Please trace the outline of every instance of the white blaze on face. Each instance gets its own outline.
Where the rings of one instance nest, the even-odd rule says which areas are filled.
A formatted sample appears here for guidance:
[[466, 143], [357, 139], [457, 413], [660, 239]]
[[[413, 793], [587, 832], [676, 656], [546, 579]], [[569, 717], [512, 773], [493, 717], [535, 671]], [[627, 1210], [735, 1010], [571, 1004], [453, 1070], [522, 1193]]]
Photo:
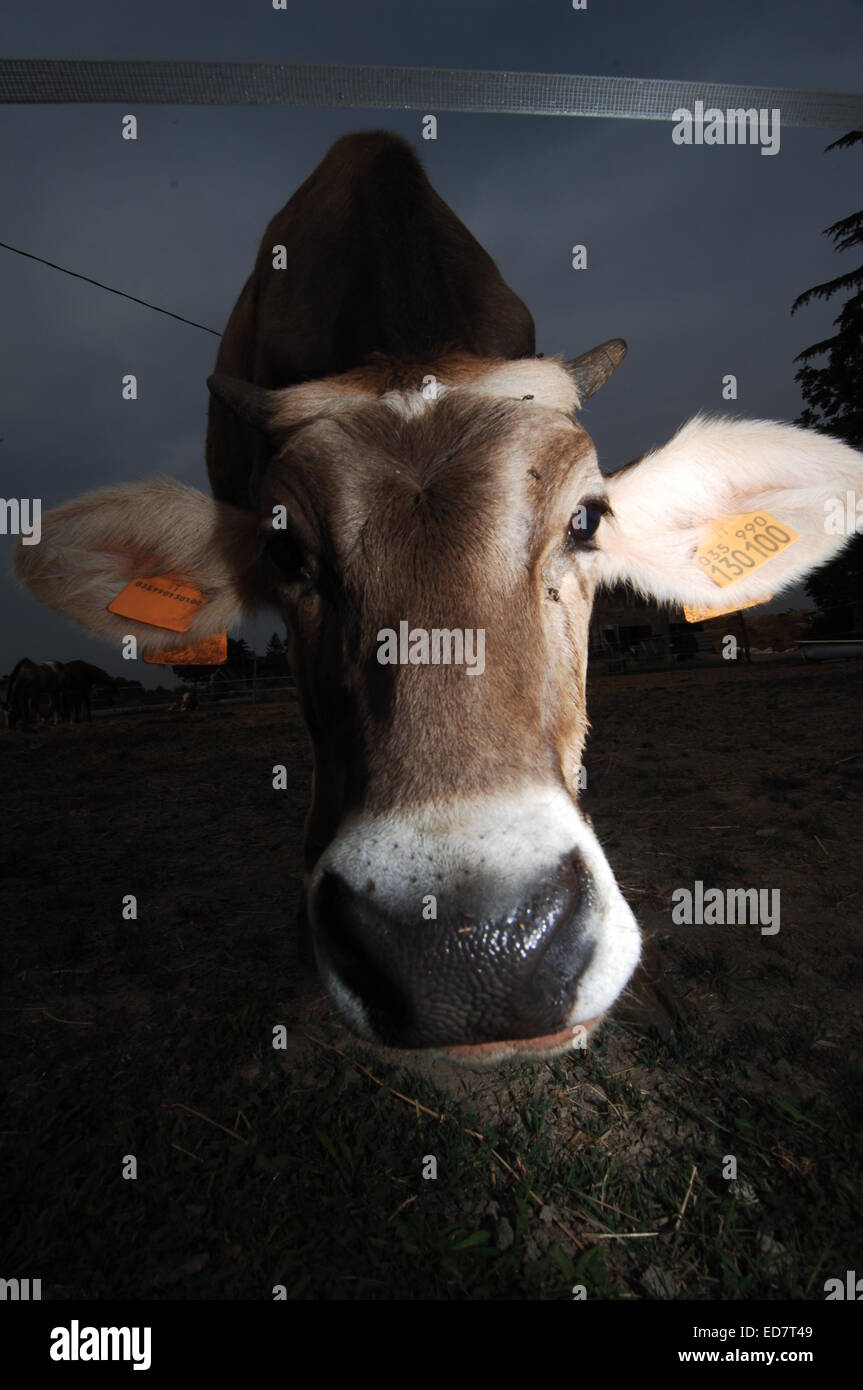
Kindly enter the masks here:
[[[561, 863], [573, 855], [580, 859], [590, 886], [589, 902], [584, 908], [584, 942], [592, 948], [587, 966], [578, 982], [569, 1018], [560, 1025], [571, 1027], [592, 1020], [610, 1008], [627, 984], [640, 958], [640, 938], [637, 924], [594, 833], [564, 790], [531, 786], [518, 794], [475, 798], [372, 817], [358, 816], [349, 820], [315, 866], [309, 898], [313, 929], [320, 927], [315, 920], [315, 890], [326, 873], [336, 874], [360, 895], [373, 883], [375, 902], [392, 917], [413, 923], [421, 920], [424, 896], [431, 894], [479, 920], [489, 920], [517, 909], [525, 897], [553, 879]], [[368, 1037], [372, 1033], [362, 1002], [349, 991], [326, 961], [320, 962], [331, 994], [354, 1027]]]

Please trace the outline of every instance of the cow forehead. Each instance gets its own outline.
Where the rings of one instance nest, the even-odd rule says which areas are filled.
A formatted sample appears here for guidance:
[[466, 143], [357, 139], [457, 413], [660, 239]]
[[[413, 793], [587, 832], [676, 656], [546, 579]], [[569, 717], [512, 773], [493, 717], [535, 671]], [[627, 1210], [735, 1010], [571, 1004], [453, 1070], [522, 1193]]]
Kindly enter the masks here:
[[419, 377], [404, 369], [394, 385], [393, 374], [372, 368], [298, 388], [304, 395], [305, 420], [295, 420], [289, 439], [270, 471], [264, 504], [301, 491], [306, 511], [311, 507], [343, 569], [358, 572], [366, 586], [372, 573], [414, 574], [422, 557], [434, 556], [436, 573], [443, 568], [462, 582], [484, 575], [483, 582], [515, 580], [549, 528], [562, 526], [581, 496], [602, 486], [593, 444], [572, 417], [578, 394], [562, 364], [543, 360], [490, 363], [451, 358]]
[[573, 414], [581, 406], [576, 385], [561, 358], [487, 359], [452, 353], [429, 363], [400, 361], [379, 355], [361, 368], [284, 390], [274, 421], [276, 428], [290, 430], [306, 421], [323, 415], [337, 416], [377, 399], [403, 414], [414, 414], [428, 409], [444, 394], [455, 390], [462, 397], [520, 400], [531, 399], [536, 407]]
[[486, 369], [471, 376], [458, 379], [458, 366], [453, 367], [457, 388], [466, 393], [501, 399], [532, 399], [536, 407], [559, 411], [572, 415], [580, 408], [580, 399], [574, 380], [560, 359], [540, 359], [532, 358], [505, 361], [488, 364]]

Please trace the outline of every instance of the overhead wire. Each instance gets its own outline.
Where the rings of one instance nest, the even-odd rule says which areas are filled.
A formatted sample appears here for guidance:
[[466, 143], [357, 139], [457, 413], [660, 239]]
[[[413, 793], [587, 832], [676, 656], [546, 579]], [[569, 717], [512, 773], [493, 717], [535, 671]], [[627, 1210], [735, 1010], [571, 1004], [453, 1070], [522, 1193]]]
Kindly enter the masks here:
[[72, 277], [83, 281], [101, 289], [218, 337], [223, 336], [219, 332], [177, 313], [99, 281], [95, 279], [10, 244], [0, 241], [0, 248], [4, 249], [47, 266]]

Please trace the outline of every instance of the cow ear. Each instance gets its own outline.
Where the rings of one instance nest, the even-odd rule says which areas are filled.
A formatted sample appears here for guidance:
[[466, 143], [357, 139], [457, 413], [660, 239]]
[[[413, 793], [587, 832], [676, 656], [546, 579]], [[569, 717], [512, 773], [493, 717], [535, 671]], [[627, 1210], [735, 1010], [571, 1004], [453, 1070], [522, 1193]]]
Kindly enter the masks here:
[[848, 538], [849, 528], [835, 524], [837, 507], [844, 508], [847, 494], [863, 494], [863, 455], [833, 437], [780, 423], [695, 417], [669, 443], [606, 480], [612, 511], [597, 534], [599, 577], [606, 584], [626, 582], [661, 601], [724, 610], [767, 599], [840, 553]]
[[238, 417], [256, 429], [264, 433], [274, 432], [277, 409], [284, 393], [252, 384], [227, 374], [216, 372], [208, 378], [207, 383], [210, 393]]
[[[268, 601], [260, 562], [262, 547], [255, 512], [234, 508], [173, 480], [157, 480], [92, 492], [44, 514], [38, 544], [19, 543], [13, 555], [16, 576], [36, 597], [91, 632], [118, 645], [126, 635], [133, 634], [150, 649], [182, 647], [234, 626]], [[199, 593], [203, 602], [187, 597], [185, 603], [194, 616], [184, 626], [159, 626], [146, 622], [108, 610], [132, 580], [173, 577]], [[157, 617], [159, 593], [151, 586], [145, 593], [155, 597]]]

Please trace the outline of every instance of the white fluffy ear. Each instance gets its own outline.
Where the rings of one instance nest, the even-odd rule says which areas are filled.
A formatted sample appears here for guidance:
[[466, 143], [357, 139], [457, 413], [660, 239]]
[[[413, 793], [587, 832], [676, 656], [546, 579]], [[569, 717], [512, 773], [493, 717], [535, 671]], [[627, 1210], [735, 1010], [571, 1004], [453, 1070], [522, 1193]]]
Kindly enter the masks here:
[[[255, 512], [234, 508], [170, 479], [96, 490], [43, 515], [41, 537], [37, 546], [19, 543], [14, 553], [14, 569], [19, 579], [36, 597], [95, 634], [118, 644], [126, 634], [133, 634], [149, 648], [181, 648], [237, 624], [244, 615], [261, 606], [264, 597], [258, 569], [261, 547]], [[108, 606], [132, 579], [173, 575], [195, 586], [206, 600], [183, 633], [108, 612]]]
[[[600, 580], [608, 585], [626, 581], [661, 601], [727, 609], [766, 598], [834, 557], [849, 540], [834, 523], [838, 506], [844, 508], [847, 492], [863, 495], [863, 454], [826, 435], [781, 423], [696, 417], [684, 426], [668, 444], [607, 479], [607, 490], [613, 511], [598, 531]], [[720, 564], [709, 573], [701, 556], [725, 520], [744, 515], [766, 514], [798, 537], [770, 553], [770, 545], [747, 533], [726, 551], [711, 557]], [[741, 546], [751, 568], [730, 558]], [[727, 582], [727, 587], [713, 581], [711, 572]]]

